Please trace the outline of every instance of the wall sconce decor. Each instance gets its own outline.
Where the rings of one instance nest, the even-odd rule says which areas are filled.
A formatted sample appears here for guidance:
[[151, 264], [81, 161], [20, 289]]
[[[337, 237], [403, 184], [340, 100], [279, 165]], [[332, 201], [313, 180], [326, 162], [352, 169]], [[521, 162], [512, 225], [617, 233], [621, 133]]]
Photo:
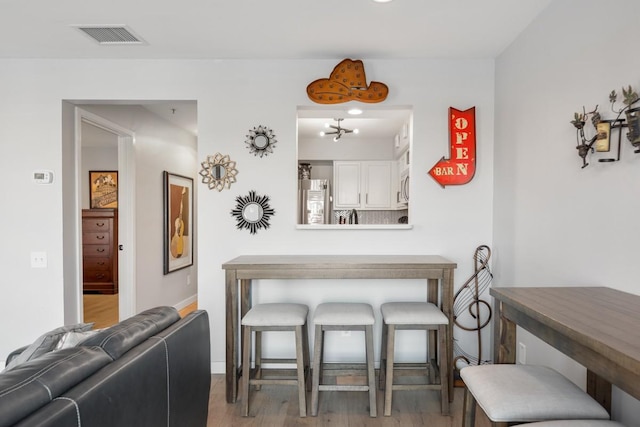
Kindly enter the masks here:
[[[578, 154], [582, 159], [582, 169], [589, 165], [586, 159], [590, 153], [599, 152], [609, 152], [612, 130], [618, 130], [618, 137], [617, 156], [613, 158], [600, 158], [598, 162], [614, 162], [620, 160], [620, 153], [623, 127], [628, 127], [627, 138], [635, 148], [634, 153], [640, 153], [640, 107], [631, 108], [640, 101], [636, 91], [630, 86], [622, 89], [624, 106], [616, 110], [615, 105], [618, 96], [615, 90], [610, 93], [609, 98], [611, 110], [618, 115], [612, 120], [604, 120], [598, 111], [598, 105], [589, 113], [584, 108], [582, 113], [574, 112], [574, 118], [571, 122], [576, 129], [577, 146]], [[585, 125], [589, 119], [596, 132], [591, 138], [585, 137]], [[624, 112], [625, 118], [621, 117]]]
[[275, 210], [269, 206], [269, 196], [259, 196], [252, 189], [247, 196], [240, 196], [236, 197], [236, 207], [231, 211], [231, 215], [236, 218], [238, 229], [248, 229], [251, 234], [256, 234], [257, 230], [262, 228], [266, 229], [270, 226], [269, 221], [271, 216], [275, 214]]
[[367, 85], [365, 72], [363, 62], [360, 60], [345, 59], [335, 66], [329, 78], [323, 78], [315, 80], [307, 86], [307, 93], [309, 98], [313, 101], [320, 104], [335, 104], [348, 102], [352, 100], [369, 103], [378, 103], [384, 101], [388, 95], [388, 87], [384, 83], [372, 81]]
[[202, 177], [202, 182], [207, 185], [210, 190], [215, 189], [221, 192], [225, 186], [229, 190], [231, 184], [236, 182], [236, 176], [238, 172], [236, 168], [236, 162], [230, 160], [230, 156], [217, 153], [213, 156], [209, 155], [204, 162], [201, 163], [203, 169], [199, 173]]
[[270, 128], [261, 125], [250, 130], [248, 135], [246, 135], [247, 139], [245, 143], [250, 152], [257, 156], [259, 155], [261, 158], [269, 153], [273, 153], [273, 149], [277, 141], [273, 132]]

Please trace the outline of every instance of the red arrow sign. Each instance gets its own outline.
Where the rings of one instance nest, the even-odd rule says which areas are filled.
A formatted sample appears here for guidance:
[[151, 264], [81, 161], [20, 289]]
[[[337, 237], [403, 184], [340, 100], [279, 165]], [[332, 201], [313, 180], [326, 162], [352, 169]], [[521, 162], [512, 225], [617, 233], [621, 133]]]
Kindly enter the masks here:
[[443, 188], [447, 185], [461, 185], [470, 182], [475, 173], [476, 151], [475, 107], [462, 111], [449, 107], [450, 122], [449, 126], [450, 142], [450, 152], [451, 158], [446, 160], [444, 156], [432, 167], [429, 173]]

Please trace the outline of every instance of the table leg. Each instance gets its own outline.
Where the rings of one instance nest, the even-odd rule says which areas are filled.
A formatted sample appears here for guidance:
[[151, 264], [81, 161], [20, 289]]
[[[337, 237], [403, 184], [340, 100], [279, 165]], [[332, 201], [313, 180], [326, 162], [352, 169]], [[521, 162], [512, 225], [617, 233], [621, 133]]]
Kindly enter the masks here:
[[[427, 351], [428, 349], [427, 358], [428, 362], [435, 359], [438, 352], [438, 346], [437, 335], [435, 330], [427, 330]], [[427, 279], [427, 302], [432, 303], [439, 307], [438, 294], [439, 283], [438, 279]]]
[[609, 414], [611, 414], [611, 396], [612, 384], [608, 381], [591, 371], [587, 369], [587, 393], [591, 396], [606, 409]]
[[226, 397], [227, 403], [235, 403], [237, 398], [238, 386], [237, 364], [238, 352], [238, 298], [238, 293], [237, 274], [236, 270], [227, 269], [225, 275], [226, 295], [225, 293], [226, 327]]
[[448, 366], [447, 378], [449, 387], [448, 391], [449, 400], [453, 402], [454, 392], [454, 382], [453, 369], [455, 369], [455, 365], [453, 362], [453, 322], [454, 276], [453, 269], [444, 269], [443, 273], [442, 286], [441, 301], [443, 313], [446, 315], [449, 321], [447, 327], [446, 335], [447, 335], [446, 351]]
[[[242, 319], [247, 313], [250, 309], [252, 304], [251, 301], [251, 279], [240, 279], [240, 295], [239, 299], [240, 309], [240, 314], [239, 318]], [[240, 355], [244, 354], [244, 328], [241, 327], [239, 328], [240, 332]], [[239, 371], [243, 376], [245, 372], [245, 367], [241, 365]], [[247, 369], [247, 375], [250, 371], [250, 365]]]
[[502, 302], [495, 299], [494, 312], [495, 317], [494, 322], [494, 354], [495, 364], [506, 363], [514, 364], [516, 361], [516, 324], [503, 316], [503, 309]]

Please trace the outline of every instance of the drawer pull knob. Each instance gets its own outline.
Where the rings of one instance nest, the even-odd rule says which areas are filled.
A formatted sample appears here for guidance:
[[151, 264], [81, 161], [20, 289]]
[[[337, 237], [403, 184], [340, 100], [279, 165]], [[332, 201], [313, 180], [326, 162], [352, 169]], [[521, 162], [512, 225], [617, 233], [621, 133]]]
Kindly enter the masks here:
[[96, 226], [101, 227], [102, 227], [106, 224], [103, 222], [101, 223], [96, 223]]
[[103, 252], [106, 250], [103, 248], [97, 248], [96, 251], [99, 252]]
[[105, 262], [101, 261], [101, 262], [96, 263], [99, 265], [105, 265]]
[[95, 237], [97, 238], [95, 239], [102, 240], [106, 237], [103, 235], [99, 235]]
[[96, 278], [101, 279], [105, 277], [105, 275], [103, 274], [98, 274], [97, 273]]

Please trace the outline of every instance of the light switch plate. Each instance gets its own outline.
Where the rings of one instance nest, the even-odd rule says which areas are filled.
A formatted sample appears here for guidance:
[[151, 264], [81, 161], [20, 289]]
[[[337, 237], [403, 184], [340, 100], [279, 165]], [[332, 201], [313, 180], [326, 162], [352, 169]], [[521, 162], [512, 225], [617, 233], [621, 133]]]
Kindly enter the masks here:
[[37, 252], [31, 252], [31, 268], [46, 268], [47, 266], [47, 256], [46, 252], [39, 251]]

